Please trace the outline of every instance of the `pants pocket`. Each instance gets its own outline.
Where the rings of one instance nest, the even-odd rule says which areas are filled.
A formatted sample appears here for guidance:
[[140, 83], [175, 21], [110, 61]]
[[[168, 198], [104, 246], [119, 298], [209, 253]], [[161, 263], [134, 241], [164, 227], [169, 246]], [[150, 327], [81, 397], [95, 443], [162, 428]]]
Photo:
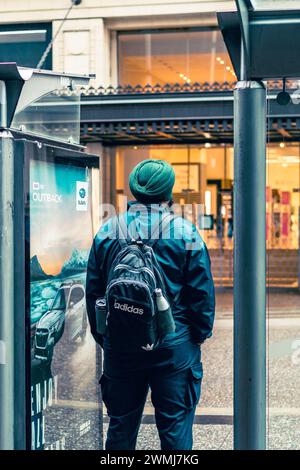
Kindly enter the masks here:
[[201, 388], [201, 384], [203, 376], [203, 367], [201, 362], [190, 366], [189, 373], [187, 395], [186, 403], [189, 408], [194, 408], [198, 403], [200, 398]]

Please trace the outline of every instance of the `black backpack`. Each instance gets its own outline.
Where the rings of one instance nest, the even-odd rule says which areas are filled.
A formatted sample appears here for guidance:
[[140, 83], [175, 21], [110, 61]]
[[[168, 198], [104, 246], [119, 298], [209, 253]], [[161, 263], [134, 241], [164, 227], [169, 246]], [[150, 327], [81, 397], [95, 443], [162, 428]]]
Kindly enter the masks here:
[[119, 241], [121, 248], [110, 268], [108, 275], [106, 294], [107, 317], [106, 330], [111, 347], [116, 350], [127, 352], [142, 350], [151, 351], [159, 345], [163, 339], [159, 331], [157, 321], [158, 315], [156, 303], [155, 289], [161, 289], [163, 295], [170, 305], [164, 280], [164, 275], [153, 250], [153, 246], [159, 238], [164, 229], [175, 216], [172, 212], [163, 213], [161, 220], [152, 232], [151, 239], [145, 242], [139, 239], [127, 240], [122, 227], [123, 222], [121, 217], [117, 223], [119, 231]]

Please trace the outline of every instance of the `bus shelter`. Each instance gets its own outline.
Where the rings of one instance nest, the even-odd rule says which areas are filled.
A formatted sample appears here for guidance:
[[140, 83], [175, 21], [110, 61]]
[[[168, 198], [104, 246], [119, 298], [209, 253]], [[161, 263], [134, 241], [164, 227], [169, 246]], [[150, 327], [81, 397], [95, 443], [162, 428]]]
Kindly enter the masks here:
[[76, 76], [19, 67], [14, 63], [1, 63], [0, 68], [1, 122], [0, 137], [0, 228], [0, 340], [1, 345], [0, 366], [0, 449], [92, 449], [101, 446], [101, 422], [102, 416], [97, 383], [101, 357], [89, 332], [85, 303], [85, 277], [88, 253], [98, 224], [99, 190], [99, 157], [86, 153], [79, 142], [80, 116], [80, 89], [89, 82], [89, 76]]

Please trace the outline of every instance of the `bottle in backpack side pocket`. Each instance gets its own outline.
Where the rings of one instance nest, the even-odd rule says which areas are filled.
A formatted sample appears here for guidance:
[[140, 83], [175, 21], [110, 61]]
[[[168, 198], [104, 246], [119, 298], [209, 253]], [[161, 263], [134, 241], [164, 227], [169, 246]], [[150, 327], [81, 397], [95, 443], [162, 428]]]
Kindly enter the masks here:
[[106, 331], [107, 310], [106, 305], [106, 297], [102, 297], [97, 299], [95, 304], [96, 324], [97, 332], [102, 335], [104, 335]]
[[157, 315], [157, 320], [158, 332], [160, 336], [164, 336], [169, 333], [175, 333], [175, 324], [171, 310], [170, 306], [166, 298], [164, 297], [161, 289], [157, 287], [154, 291], [156, 297]]

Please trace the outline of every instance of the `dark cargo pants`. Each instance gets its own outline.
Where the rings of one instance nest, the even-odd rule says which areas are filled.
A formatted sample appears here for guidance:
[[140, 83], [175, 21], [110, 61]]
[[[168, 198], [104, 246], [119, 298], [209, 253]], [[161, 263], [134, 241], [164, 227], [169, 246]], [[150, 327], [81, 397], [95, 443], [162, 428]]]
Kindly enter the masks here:
[[196, 406], [199, 400], [203, 373], [199, 346], [188, 341], [172, 347], [149, 352], [143, 351], [135, 354], [113, 353], [109, 348], [104, 348], [104, 372], [100, 381], [103, 400], [106, 406], [110, 420], [106, 444], [106, 450], [135, 450], [136, 440], [149, 387], [151, 391], [151, 398], [155, 411], [155, 417], [161, 443], [161, 450], [191, 450], [193, 445], [192, 429]]

